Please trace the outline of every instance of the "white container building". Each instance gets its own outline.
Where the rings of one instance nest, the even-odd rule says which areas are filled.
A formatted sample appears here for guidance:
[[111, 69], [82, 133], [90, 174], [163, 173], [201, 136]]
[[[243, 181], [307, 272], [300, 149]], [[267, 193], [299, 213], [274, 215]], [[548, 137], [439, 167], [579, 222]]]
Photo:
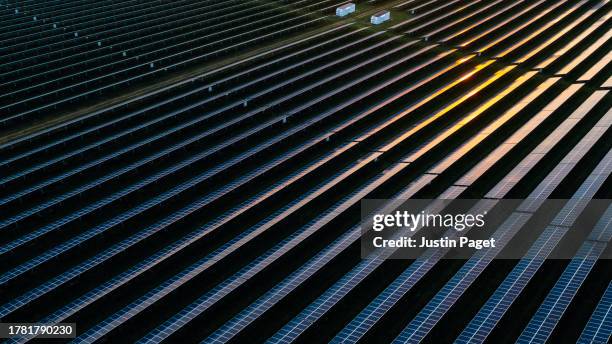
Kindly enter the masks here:
[[387, 10], [385, 10], [377, 13], [371, 16], [371, 24], [376, 25], [380, 24], [386, 21], [390, 20], [390, 12]]
[[347, 3], [345, 4], [340, 6], [336, 8], [336, 16], [341, 17], [343, 17], [351, 13], [355, 12], [356, 8], [355, 4], [353, 3]]

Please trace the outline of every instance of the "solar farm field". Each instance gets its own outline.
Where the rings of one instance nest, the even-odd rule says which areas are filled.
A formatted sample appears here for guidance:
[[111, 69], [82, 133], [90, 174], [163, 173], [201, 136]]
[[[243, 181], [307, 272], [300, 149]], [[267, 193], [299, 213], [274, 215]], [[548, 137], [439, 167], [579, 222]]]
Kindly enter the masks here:
[[[575, 259], [547, 259], [583, 217], [584, 201], [612, 199], [612, 6], [608, 0], [399, 0], [355, 1], [357, 11], [343, 18], [334, 15], [342, 0], [0, 0], [0, 323], [76, 323], [76, 338], [56, 339], [52, 342], [285, 343], [608, 343], [612, 333], [612, 263], [608, 258], [612, 251], [612, 208], [602, 209], [591, 231], [574, 247]], [[426, 252], [418, 259], [361, 258], [361, 200], [366, 199], [413, 199], [525, 199], [525, 205], [508, 215], [496, 231], [503, 239], [499, 249], [465, 259], [444, 259], [445, 251]], [[525, 231], [535, 238], [522, 259], [494, 259], [506, 247], [513, 247]], [[544, 199], [569, 200], [543, 224], [534, 224]], [[391, 20], [371, 26], [370, 15], [389, 9]], [[13, 344], [33, 340], [33, 335], [6, 339]]]

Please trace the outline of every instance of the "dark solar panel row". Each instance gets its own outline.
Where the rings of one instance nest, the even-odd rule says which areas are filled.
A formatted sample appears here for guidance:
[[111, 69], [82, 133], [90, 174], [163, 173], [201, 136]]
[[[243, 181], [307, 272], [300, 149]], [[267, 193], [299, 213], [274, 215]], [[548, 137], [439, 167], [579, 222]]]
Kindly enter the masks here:
[[[33, 142], [24, 147], [25, 151], [14, 149], [20, 153], [16, 154], [11, 151], [7, 152], [1, 164], [7, 169], [19, 160], [31, 160], [35, 158], [33, 154], [56, 149], [62, 144], [78, 144], [77, 137], [82, 139], [87, 135], [99, 135], [104, 133], [103, 129], [117, 130], [117, 126], [121, 125], [129, 127], [130, 121], [157, 112], [166, 107], [174, 107], [179, 109], [162, 116], [143, 123], [143, 127], [175, 116], [182, 113], [181, 109], [195, 111], [212, 100], [221, 99], [239, 91], [243, 92], [249, 86], [257, 82], [265, 81], [276, 73], [282, 74], [288, 71], [299, 72], [305, 62], [314, 62], [325, 54], [321, 53], [341, 40], [353, 37], [364, 29], [351, 31], [344, 27], [328, 31], [308, 40], [309, 45], [296, 51], [289, 51], [287, 54], [213, 82], [194, 82], [197, 80], [188, 80], [197, 84], [187, 90], [177, 89], [176, 94], [133, 111], [129, 112], [118, 117], [115, 111], [108, 110], [103, 113], [105, 120], [101, 123], [95, 122], [96, 116], [92, 116], [76, 123], [69, 123], [61, 127], [65, 131], [71, 131], [71, 135], [55, 136], [48, 137], [39, 145]], [[305, 53], [314, 55], [306, 61], [302, 60]], [[281, 69], [277, 67], [273, 73], [271, 69], [282, 64], [287, 67]], [[333, 53], [336, 49], [326, 51], [327, 54]], [[354, 40], [360, 42], [368, 37]], [[195, 99], [203, 97], [196, 102], [192, 103]], [[33, 136], [27, 139], [35, 141]], [[343, 49], [341, 44], [337, 49]], [[245, 78], [250, 75], [253, 79]], [[89, 124], [90, 119], [93, 123]]]
[[[499, 245], [497, 249], [488, 251], [486, 256], [479, 255], [467, 262], [465, 266], [460, 270], [415, 318], [406, 328], [403, 334], [399, 339], [403, 341], [420, 341], [444, 314], [443, 309], [451, 307], [461, 293], [477, 278], [479, 273], [483, 270], [494, 257], [494, 253], [502, 249], [504, 245], [528, 218], [525, 214], [518, 213], [511, 217], [500, 227], [499, 234], [494, 235], [499, 238]], [[349, 324], [335, 337], [339, 341], [348, 340], [353, 341], [360, 338], [385, 314], [408, 290], [406, 286], [409, 277], [411, 285], [415, 283], [414, 278], [411, 274], [404, 273], [401, 277], [397, 279]], [[489, 155], [500, 159], [500, 153], [493, 153]], [[484, 173], [484, 169], [475, 169], [472, 171], [479, 171], [480, 174]], [[531, 125], [526, 124], [524, 128], [534, 129]], [[513, 178], [517, 181], [521, 180], [521, 176]], [[463, 186], [471, 185], [464, 181]], [[509, 110], [510, 114], [516, 110]], [[437, 169], [437, 173], [444, 172]], [[499, 195], [500, 199], [505, 195]], [[483, 131], [489, 134], [488, 130]], [[512, 176], [511, 172], [508, 176]]]
[[[48, 8], [30, 9], [32, 21], [27, 23], [37, 26], [25, 28], [17, 26], [11, 27], [13, 30], [1, 36], [6, 50], [13, 53], [13, 57], [22, 57], [36, 61], [48, 61], [51, 56], [46, 54], [38, 55], [30, 54], [36, 50], [54, 54], [54, 47], [59, 50], [66, 49], [86, 43], [88, 39], [104, 37], [101, 33], [107, 34], [107, 39], [114, 32], [127, 33], [129, 28], [133, 29], [146, 27], [146, 23], [141, 26], [134, 26], [137, 20], [146, 21], [161, 17], [160, 15], [174, 15], [179, 11], [173, 11], [176, 9], [188, 12], [196, 6], [186, 7], [184, 3], [177, 2], [173, 10], [165, 4], [156, 4], [146, 7], [133, 1], [119, 3], [99, 2], [90, 7], [72, 8], [68, 11], [54, 11]], [[14, 61], [16, 66], [23, 66], [24, 58]], [[218, 3], [227, 7], [233, 3]], [[3, 56], [3, 61], [10, 61], [7, 57]], [[209, 6], [205, 6], [208, 10], [214, 10]], [[78, 32], [77, 36], [72, 32]]]
[[577, 254], [579, 258], [574, 258], [565, 270], [561, 277], [547, 296], [545, 300], [540, 306], [537, 313], [533, 316], [530, 322], [519, 338], [517, 342], [528, 342], [545, 340], [549, 337], [563, 313], [582, 284], [605, 247], [604, 243], [589, 241], [583, 245]]
[[600, 342], [604, 343], [609, 341], [612, 330], [612, 318], [610, 314], [612, 307], [612, 282], [606, 290], [593, 313], [580, 337], [577, 343], [595, 343]]
[[[525, 258], [520, 261], [457, 339], [459, 343], [479, 342], [483, 341], [493, 329], [500, 319], [540, 267], [545, 259], [568, 229], [566, 225], [562, 227], [550, 224], [530, 249]], [[576, 207], [585, 206], [583, 200], [591, 198], [607, 178], [612, 167], [612, 154], [609, 153], [601, 162], [573, 197], [557, 216], [566, 217], [563, 212]], [[524, 336], [530, 335], [535, 336], [530, 340], [545, 341], [552, 331], [552, 327], [542, 329], [539, 325], [530, 324], [525, 330]], [[557, 174], [554, 169], [550, 176], [556, 180], [560, 180], [564, 176]], [[539, 331], [535, 331], [531, 326], [538, 326]], [[551, 189], [548, 184], [541, 189]], [[523, 337], [518, 340], [523, 340], [531, 341]], [[575, 149], [582, 150], [578, 145]], [[566, 223], [570, 227], [573, 223]], [[599, 175], [602, 170], [604, 175]], [[532, 209], [532, 205], [527, 206]]]
[[[330, 301], [325, 301], [328, 299], [322, 299], [321, 301], [313, 306], [314, 307], [312, 308], [318, 310], [316, 311], [321, 313], [322, 309], [327, 309], [330, 304]], [[295, 320], [295, 325], [297, 328], [296, 332], [297, 331], [303, 330], [305, 320], [300, 318], [299, 320]], [[282, 330], [279, 332], [278, 337], [285, 339], [287, 335], [288, 336], [289, 336], [292, 330], [292, 329], [285, 330], [287, 331]], [[349, 285], [355, 285], [355, 283], [346, 283]], [[330, 294], [332, 290], [333, 289], [330, 289]], [[360, 270], [356, 270], [360, 272], [362, 271]], [[345, 283], [341, 283], [342, 286]], [[347, 292], [349, 291], [344, 291]]]
[[[12, 76], [4, 72], [3, 79], [2, 104], [0, 108], [3, 125], [32, 118], [46, 110], [67, 104], [68, 102], [86, 98], [104, 90], [108, 90], [171, 70], [242, 49], [247, 45], [286, 35], [288, 31], [302, 29], [322, 20], [310, 19], [310, 15], [333, 7], [338, 4], [330, 0], [315, 2], [302, 1], [291, 6], [303, 6], [300, 10], [267, 5], [251, 6], [244, 5], [244, 10], [234, 12], [232, 8], [227, 7], [219, 9], [221, 16], [214, 14], [205, 21], [194, 18], [191, 26], [201, 26], [188, 31], [173, 24], [168, 31], [156, 26], [154, 32], [135, 37], [123, 42], [113, 37], [91, 43], [96, 48], [88, 47], [79, 48], [79, 55], [72, 51], [70, 56], [79, 57], [75, 62], [66, 61], [67, 57], [60, 55], [40, 64], [41, 70], [36, 71], [36, 64], [25, 65], [31, 72], [20, 72], [11, 67], [11, 71], [19, 74]], [[130, 30], [126, 35], [137, 35], [140, 30]], [[78, 31], [74, 31], [73, 36], [78, 37]], [[208, 17], [209, 11], [203, 11]], [[36, 56], [37, 52], [30, 52]]]
[[[418, 342], [424, 338], [427, 334], [443, 316], [445, 311], [452, 306], [458, 298], [470, 285], [493, 259], [495, 253], [502, 250], [511, 237], [511, 233], [515, 233], [520, 229], [521, 223], [516, 221], [521, 220], [523, 225], [529, 217], [525, 212], [517, 212], [512, 216], [499, 228], [500, 235], [499, 245], [495, 250], [488, 252], [486, 257], [482, 254], [478, 254], [468, 262], [420, 312], [396, 339], [401, 342]], [[561, 182], [562, 178], [561, 179], [554, 169], [540, 185], [546, 184], [550, 183], [549, 178], [555, 185], [548, 187], [549, 193]], [[564, 216], [564, 223], [559, 223], [553, 222], [554, 225], [562, 225], [569, 226], [572, 224], [565, 222], [567, 217], [563, 210], [558, 214]], [[479, 341], [484, 338], [481, 330], [479, 328], [478, 334], [474, 335]], [[493, 326], [490, 318], [483, 322], [489, 326]], [[587, 179], [584, 184], [591, 186], [592, 181]], [[580, 194], [575, 196], [582, 201], [584, 196]], [[596, 191], [601, 184], [592, 186]], [[464, 331], [465, 336], [474, 334]], [[601, 183], [605, 178], [598, 177]], [[498, 304], [497, 300], [488, 302]], [[592, 173], [600, 173], [597, 169]], [[609, 120], [605, 118], [601, 122]], [[500, 312], [494, 312], [497, 316]], [[537, 146], [536, 150], [542, 149]], [[505, 224], [512, 229], [506, 228]], [[578, 193], [583, 190], [579, 188]], [[598, 132], [600, 137], [602, 132]], [[505, 237], [510, 234], [510, 238]], [[597, 125], [594, 129], [598, 129]], [[548, 195], [540, 195], [543, 197]]]
[[[431, 250], [415, 261], [388, 261], [386, 255], [359, 260], [359, 201], [364, 198], [390, 198], [389, 208], [402, 198], [500, 198], [533, 196], [498, 229], [503, 248], [538, 209], [543, 198], [554, 196], [591, 198], [602, 191], [609, 174], [610, 94], [605, 88], [609, 77], [608, 48], [609, 6], [595, 1], [454, 1], [414, 0], [388, 2], [395, 11], [407, 11], [407, 19], [385, 31], [371, 32], [358, 23], [340, 26], [187, 80], [31, 134], [0, 146], [0, 230], [0, 318], [4, 321], [78, 322], [79, 342], [137, 340], [144, 342], [201, 340], [216, 343], [265, 337], [274, 342], [327, 340], [349, 342], [379, 339], [419, 342], [449, 328], [463, 341], [479, 341], [496, 336], [495, 324], [504, 322], [541, 273], [551, 269], [539, 260], [549, 254], [582, 211], [584, 203], [571, 201], [541, 234], [528, 256], [509, 268], [494, 289], [477, 296], [472, 319], [447, 322], [491, 268], [495, 254], [477, 255], [463, 264], [446, 264], [443, 250]], [[13, 54], [39, 52], [44, 60], [42, 46], [65, 41], [71, 53], [97, 40], [88, 41], [85, 35], [66, 36], [49, 26], [53, 17], [91, 36], [113, 32], [119, 37], [124, 24], [147, 26], [137, 18], [177, 20], [192, 13], [194, 18], [205, 10], [191, 2], [160, 3], [144, 8], [138, 2], [30, 1], [21, 3], [7, 2], [0, 14], [27, 37], [0, 30], [0, 40], [16, 39]], [[583, 250], [592, 258], [572, 260], [558, 273], [540, 307], [530, 312], [523, 327], [512, 335], [523, 339], [550, 338], [575, 294], [593, 284], [588, 278], [603, 247], [600, 241], [588, 242]], [[290, 25], [318, 21], [335, 5], [335, 1], [299, 1], [271, 7]], [[270, 4], [211, 0], [201, 3], [248, 25]], [[610, 337], [605, 294], [584, 329], [583, 340]], [[148, 43], [133, 37], [134, 49], [146, 49]], [[185, 31], [209, 22], [185, 23]]]
[[356, 202], [354, 200], [351, 202]]

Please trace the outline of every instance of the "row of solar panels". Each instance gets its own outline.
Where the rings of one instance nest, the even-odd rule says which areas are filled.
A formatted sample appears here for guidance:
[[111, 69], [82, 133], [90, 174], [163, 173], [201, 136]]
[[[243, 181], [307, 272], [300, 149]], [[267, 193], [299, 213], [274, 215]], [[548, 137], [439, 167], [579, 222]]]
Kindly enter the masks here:
[[[128, 6], [129, 1], [112, 4], [124, 10], [118, 16], [110, 17], [102, 10], [105, 2], [92, 2], [80, 12], [81, 27], [64, 21], [61, 15], [45, 14], [45, 7], [28, 10], [25, 15], [36, 18], [37, 26], [18, 29], [30, 22], [18, 23], [6, 35], [17, 33], [17, 37], [2, 39], [2, 56], [0, 60], [0, 119], [3, 126], [22, 124], [48, 115], [48, 111], [56, 111], [77, 106], [99, 94], [165, 74], [169, 71], [177, 70], [237, 52], [253, 45], [270, 41], [321, 23], [323, 19], [319, 14], [335, 5], [339, 1], [325, 0], [317, 1], [271, 2], [226, 0], [222, 1], [206, 1], [162, 2], [153, 8], [147, 3], [145, 8]], [[17, 38], [26, 39], [25, 43], [16, 42]], [[19, 4], [10, 4], [11, 9]], [[34, 29], [33, 35], [26, 34]]]
[[[412, 261], [358, 260], [360, 198], [460, 197], [594, 196], [609, 176], [610, 94], [599, 81], [610, 75], [604, 63], [587, 83], [573, 83], [572, 75], [584, 75], [603, 58], [607, 39], [575, 64], [576, 52], [601, 40], [608, 32], [609, 7], [595, 2], [547, 2], [536, 11], [523, 11], [536, 2], [526, 2], [519, 17], [502, 27], [497, 25], [509, 17], [491, 16], [485, 26], [457, 26], [457, 42], [473, 41], [496, 52], [512, 48], [518, 36], [528, 40], [520, 49], [526, 60], [516, 64], [493, 60], [463, 47], [414, 41], [392, 32], [375, 33], [345, 25], [208, 75], [30, 136], [2, 147], [2, 223], [0, 317], [5, 320], [77, 321], [84, 332], [78, 340], [111, 339], [178, 339], [192, 336], [216, 342], [266, 336], [278, 341], [334, 338], [340, 341], [395, 336], [411, 340], [457, 331], [458, 324], [439, 321], [452, 307], [481, 273], [501, 269], [485, 269], [493, 257], [476, 257], [462, 267], [438, 262], [440, 258]], [[549, 7], [545, 20], [554, 20], [569, 10], [574, 15], [562, 17], [561, 26], [582, 19], [603, 24], [597, 29], [579, 25], [565, 33], [537, 31], [537, 26], [523, 26]], [[484, 308], [465, 330], [466, 342], [493, 335], [489, 313], [501, 317], [513, 303], [504, 302], [505, 310]], [[525, 261], [508, 268], [508, 285], [515, 287], [513, 295], [500, 292], [498, 297], [516, 297], [540, 267]], [[556, 58], [544, 75], [531, 68], [552, 56]], [[513, 221], [502, 228], [511, 237], [522, 225]], [[543, 229], [543, 241], [560, 233]], [[498, 39], [515, 28], [514, 39]], [[412, 307], [413, 318], [404, 309], [420, 295]], [[610, 319], [593, 317], [601, 325]], [[495, 3], [501, 8], [515, 2]]]

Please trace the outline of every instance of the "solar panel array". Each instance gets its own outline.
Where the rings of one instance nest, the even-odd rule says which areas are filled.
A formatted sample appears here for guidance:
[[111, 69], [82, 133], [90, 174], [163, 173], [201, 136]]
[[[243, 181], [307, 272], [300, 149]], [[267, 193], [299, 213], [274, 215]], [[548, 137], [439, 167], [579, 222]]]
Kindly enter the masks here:
[[[610, 208], [601, 213], [599, 220], [572, 260], [545, 261], [568, 235], [590, 199], [609, 199], [612, 168], [611, 5], [606, 0], [487, 0], [467, 1], [411, 0], [357, 1], [357, 12], [341, 19], [332, 16], [342, 0], [259, 1], [213, 0], [184, 1], [0, 0], [0, 7], [0, 145], [0, 318], [2, 322], [77, 322], [77, 342], [286, 342], [494, 342], [500, 339], [525, 343], [563, 340], [605, 343], [612, 333], [610, 263], [602, 258], [610, 249]], [[446, 250], [428, 250], [415, 260], [389, 260], [390, 251], [360, 259], [360, 200], [389, 198], [388, 210], [408, 198], [481, 199], [471, 210], [492, 210], [495, 199], [526, 199], [496, 230], [499, 246], [464, 260], [445, 260]], [[523, 259], [498, 261], [494, 258], [528, 228], [536, 239]], [[570, 199], [547, 224], [535, 229], [528, 225], [546, 198]], [[393, 19], [374, 29], [368, 25], [368, 15], [389, 8]]]

